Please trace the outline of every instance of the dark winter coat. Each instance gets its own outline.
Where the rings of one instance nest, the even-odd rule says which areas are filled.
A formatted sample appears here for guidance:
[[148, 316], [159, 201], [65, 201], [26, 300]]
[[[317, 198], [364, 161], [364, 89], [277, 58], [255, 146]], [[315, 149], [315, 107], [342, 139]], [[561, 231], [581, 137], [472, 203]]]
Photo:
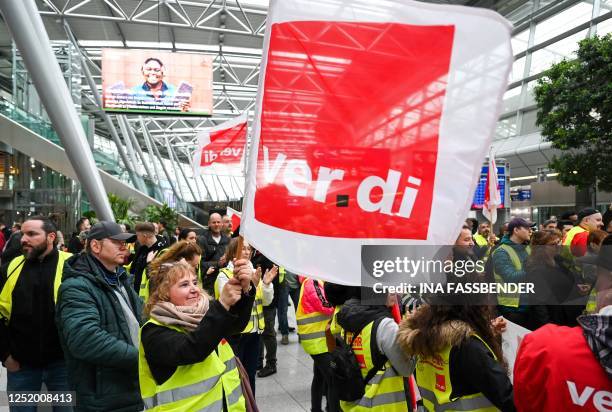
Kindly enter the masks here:
[[[76, 409], [84, 411], [139, 411], [143, 409], [138, 380], [138, 348], [133, 345], [124, 312], [113, 288], [106, 279], [109, 273], [94, 257], [88, 254], [81, 254], [72, 257], [65, 264], [62, 284], [59, 291], [56, 312], [56, 321], [67, 364], [71, 389], [76, 391], [77, 401]], [[124, 288], [136, 318], [140, 321], [143, 303], [131, 287], [126, 273], [122, 272], [118, 277], [118, 281]]]

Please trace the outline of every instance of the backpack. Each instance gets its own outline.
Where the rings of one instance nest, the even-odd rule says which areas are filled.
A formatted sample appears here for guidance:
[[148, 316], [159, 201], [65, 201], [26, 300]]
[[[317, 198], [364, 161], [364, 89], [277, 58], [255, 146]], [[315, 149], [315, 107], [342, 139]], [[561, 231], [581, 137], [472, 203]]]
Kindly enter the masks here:
[[333, 337], [330, 331], [330, 324], [329, 322], [325, 330], [330, 357], [329, 365], [330, 377], [330, 385], [336, 392], [339, 400], [351, 402], [357, 401], [364, 396], [366, 384], [384, 365], [387, 359], [383, 357], [382, 362], [374, 366], [368, 373], [365, 378], [362, 377], [361, 370], [352, 347], [355, 338], [361, 333], [361, 329], [354, 333], [349, 344], [346, 343], [342, 337]]

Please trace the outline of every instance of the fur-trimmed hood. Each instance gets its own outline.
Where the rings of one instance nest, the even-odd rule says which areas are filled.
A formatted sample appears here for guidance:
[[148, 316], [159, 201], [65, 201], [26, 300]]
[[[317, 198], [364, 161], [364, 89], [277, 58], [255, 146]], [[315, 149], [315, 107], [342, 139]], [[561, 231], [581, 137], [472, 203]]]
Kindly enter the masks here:
[[453, 320], [446, 322], [432, 330], [425, 336], [420, 329], [412, 329], [409, 325], [409, 320], [405, 319], [400, 323], [397, 339], [398, 343], [407, 354], [412, 355], [420, 355], [424, 352], [422, 348], [429, 348], [436, 352], [448, 346], [455, 346], [459, 345], [468, 339], [473, 332], [472, 328], [465, 322], [458, 320]]

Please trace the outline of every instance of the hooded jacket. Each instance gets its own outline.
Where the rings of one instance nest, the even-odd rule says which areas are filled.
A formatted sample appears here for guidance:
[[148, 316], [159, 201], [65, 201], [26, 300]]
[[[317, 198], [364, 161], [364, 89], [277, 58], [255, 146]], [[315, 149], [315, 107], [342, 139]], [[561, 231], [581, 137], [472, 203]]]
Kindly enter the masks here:
[[[59, 290], [56, 311], [56, 322], [67, 365], [71, 389], [76, 391], [76, 410], [91, 411], [139, 411], [143, 409], [138, 380], [138, 348], [133, 345], [125, 314], [114, 289], [106, 279], [108, 275], [96, 258], [86, 253], [74, 256], [65, 263], [62, 283]], [[122, 271], [118, 276], [118, 283], [122, 285], [126, 294], [135, 317], [139, 322], [142, 311], [141, 301], [129, 284], [127, 274]]]
[[549, 324], [525, 336], [519, 349], [514, 370], [515, 398], [517, 410], [549, 412], [558, 411], [602, 411], [609, 410], [612, 393], [612, 306], [608, 306], [595, 315], [581, 316], [579, 320], [580, 326], [572, 328]]
[[[514, 411], [513, 396], [513, 388], [505, 370], [499, 362], [495, 360], [492, 354], [480, 340], [473, 336], [473, 330], [467, 323], [457, 320], [453, 320], [445, 323], [440, 327], [434, 341], [439, 343], [441, 348], [451, 346], [449, 357], [449, 368], [452, 391], [451, 399], [457, 398], [478, 393], [482, 393], [490, 402], [502, 411]], [[398, 344], [410, 355], [419, 355], [418, 351], [415, 346], [415, 340], [420, 333], [420, 329], [409, 329], [406, 322], [402, 322], [398, 336]]]

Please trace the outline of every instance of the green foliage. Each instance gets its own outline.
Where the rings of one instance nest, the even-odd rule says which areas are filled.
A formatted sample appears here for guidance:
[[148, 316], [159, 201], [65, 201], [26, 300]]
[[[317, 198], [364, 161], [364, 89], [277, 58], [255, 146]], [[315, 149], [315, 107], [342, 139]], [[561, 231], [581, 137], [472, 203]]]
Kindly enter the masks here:
[[565, 185], [574, 185], [581, 189], [597, 186], [601, 190], [612, 192], [612, 33], [602, 37], [594, 37], [580, 41], [576, 59], [571, 61], [564, 60], [552, 66], [538, 82], [534, 92], [538, 107], [536, 124], [542, 127], [542, 135], [552, 143], [553, 148], [563, 151], [560, 155], [554, 156], [548, 167], [559, 173], [558, 180]]
[[85, 217], [89, 219], [91, 225], [92, 225], [98, 222], [97, 221], [96, 214], [94, 210], [89, 210], [82, 213], [82, 217]]
[[108, 193], [108, 197], [116, 222], [122, 224], [128, 224], [132, 226], [135, 224], [132, 218], [129, 214], [130, 208], [134, 205], [135, 201], [131, 198], [125, 199], [118, 196], [112, 193]]
[[144, 216], [147, 221], [152, 222], [158, 222], [162, 220], [167, 223], [167, 228], [171, 233], [178, 224], [178, 213], [175, 211], [165, 203], [161, 206], [153, 205], [149, 205], [145, 208], [144, 212]]

